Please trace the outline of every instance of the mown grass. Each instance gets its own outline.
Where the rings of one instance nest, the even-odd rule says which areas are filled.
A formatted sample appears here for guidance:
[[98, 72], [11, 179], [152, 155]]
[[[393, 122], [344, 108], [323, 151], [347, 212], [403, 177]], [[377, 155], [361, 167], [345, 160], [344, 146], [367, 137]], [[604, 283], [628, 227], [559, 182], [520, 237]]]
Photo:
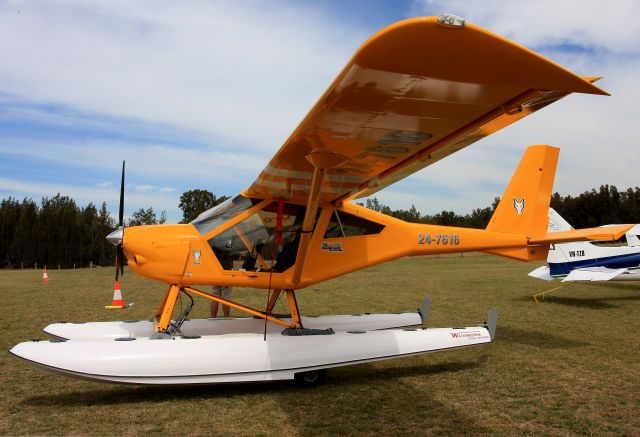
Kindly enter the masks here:
[[[298, 296], [302, 314], [333, 314], [399, 311], [416, 308], [424, 294], [432, 295], [430, 326], [451, 326], [483, 322], [489, 309], [496, 306], [501, 309], [496, 343], [482, 347], [329, 370], [327, 384], [314, 389], [302, 389], [288, 382], [187, 387], [147, 387], [108, 385], [74, 380], [41, 372], [5, 352], [20, 341], [46, 337], [39, 329], [52, 322], [149, 318], [155, 311], [165, 286], [146, 281], [127, 273], [122, 282], [124, 299], [136, 305], [124, 311], [104, 310], [111, 298], [114, 272], [107, 269], [50, 271], [51, 283], [42, 284], [40, 271], [0, 271], [0, 294], [4, 306], [1, 364], [0, 435], [128, 435], [151, 434], [186, 435], [579, 435], [638, 435], [640, 424], [640, 284], [620, 283], [574, 285], [545, 298], [539, 306], [532, 302], [531, 295], [554, 286], [525, 276], [536, 266], [487, 256], [406, 259], [381, 265], [301, 291]], [[235, 290], [236, 299], [260, 307], [267, 299], [263, 291]], [[207, 317], [208, 304], [199, 298], [191, 317]]]

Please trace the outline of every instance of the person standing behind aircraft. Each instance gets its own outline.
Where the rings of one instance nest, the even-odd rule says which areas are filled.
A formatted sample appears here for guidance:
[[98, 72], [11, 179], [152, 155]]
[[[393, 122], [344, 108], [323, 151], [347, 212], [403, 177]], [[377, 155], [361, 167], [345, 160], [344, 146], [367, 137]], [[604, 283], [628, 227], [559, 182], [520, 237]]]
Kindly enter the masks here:
[[[232, 292], [233, 288], [228, 286], [212, 286], [212, 295], [226, 299], [232, 299]], [[218, 313], [219, 303], [216, 301], [212, 301], [210, 306], [211, 314], [211, 318], [216, 318]], [[227, 305], [222, 305], [223, 315], [225, 318], [230, 317], [230, 307]]]
[[[225, 242], [224, 251], [213, 249], [221, 265], [224, 270], [233, 270], [233, 259], [231, 255], [231, 250], [233, 246], [233, 240], [229, 240]], [[218, 297], [225, 299], [232, 299], [232, 287], [228, 286], [212, 286], [212, 295]], [[210, 305], [211, 317], [216, 318], [218, 313], [219, 303], [216, 301], [212, 301]], [[222, 305], [223, 315], [225, 317], [230, 317], [230, 307], [227, 305]]]

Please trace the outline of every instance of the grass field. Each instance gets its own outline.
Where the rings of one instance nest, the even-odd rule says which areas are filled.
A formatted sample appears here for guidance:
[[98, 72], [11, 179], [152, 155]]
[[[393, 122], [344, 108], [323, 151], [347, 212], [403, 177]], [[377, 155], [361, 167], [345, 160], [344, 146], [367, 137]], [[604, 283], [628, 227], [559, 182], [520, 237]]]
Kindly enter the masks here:
[[[549, 296], [536, 306], [530, 295], [554, 286], [525, 276], [535, 265], [484, 256], [406, 259], [364, 270], [299, 292], [299, 303], [302, 314], [340, 314], [413, 310], [425, 294], [433, 296], [429, 326], [451, 326], [482, 323], [491, 307], [501, 308], [496, 342], [487, 346], [329, 370], [326, 384], [314, 389], [302, 389], [289, 382], [168, 388], [108, 385], [74, 380], [42, 372], [11, 356], [7, 350], [20, 341], [46, 337], [39, 329], [55, 321], [146, 319], [154, 313], [165, 286], [145, 281], [127, 272], [122, 282], [125, 301], [136, 303], [130, 309], [110, 312], [103, 307], [111, 301], [113, 278], [111, 269], [49, 271], [51, 283], [43, 284], [39, 270], [0, 271], [0, 289], [4, 310], [2, 334], [0, 424], [0, 435], [127, 435], [150, 434], [187, 435], [562, 435], [640, 435], [640, 283], [621, 283], [574, 285]], [[262, 291], [236, 289], [236, 299], [257, 306], [264, 305], [265, 295]], [[199, 299], [190, 317], [207, 317], [208, 303]]]

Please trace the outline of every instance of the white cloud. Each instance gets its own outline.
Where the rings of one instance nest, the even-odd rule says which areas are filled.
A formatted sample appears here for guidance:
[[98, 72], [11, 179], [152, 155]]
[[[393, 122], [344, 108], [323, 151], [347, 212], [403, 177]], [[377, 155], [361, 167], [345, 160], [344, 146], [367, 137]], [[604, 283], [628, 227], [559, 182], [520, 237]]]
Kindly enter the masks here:
[[[0, 194], [4, 198], [10, 195], [19, 199], [26, 197], [31, 197], [37, 202], [44, 197], [50, 197], [58, 193], [70, 197], [80, 206], [84, 206], [90, 203], [95, 203], [95, 199], [101, 199], [106, 202], [110, 209], [117, 208], [119, 200], [119, 191], [107, 188], [83, 186], [68, 184], [57, 184], [53, 186], [49, 183], [37, 183], [0, 177]], [[143, 193], [132, 191], [126, 193], [126, 212], [129, 214], [143, 206], [153, 205], [154, 211], [168, 210], [174, 210], [177, 203], [177, 195], [170, 196], [157, 193]], [[170, 221], [178, 221], [181, 217], [173, 214]]]
[[[194, 183], [200, 182], [212, 185], [233, 180], [239, 181], [241, 189], [249, 185], [266, 164], [266, 160], [245, 152], [221, 151], [209, 148], [188, 149], [169, 145], [129, 143], [124, 141], [92, 140], [63, 141], [41, 140], [20, 140], [5, 141], [3, 145], [3, 154], [39, 159], [45, 158], [49, 161], [79, 168], [109, 170], [118, 175], [122, 165], [121, 160], [127, 160], [127, 178], [133, 176], [139, 180], [149, 177], [156, 178], [185, 179]], [[131, 186], [139, 190], [150, 190], [152, 186], [145, 184], [135, 184]]]
[[267, 147], [275, 151], [302, 118], [363, 38], [362, 32], [346, 26], [339, 26], [320, 12], [289, 4], [282, 5], [257, 2], [191, 2], [186, 4], [159, 0], [136, 2], [59, 1], [9, 2], [0, 5], [0, 59], [4, 60], [0, 75], [0, 89], [29, 98], [66, 104], [79, 109], [172, 125], [234, 139], [253, 147]]
[[638, 42], [640, 38], [640, 27], [633, 20], [640, 15], [640, 3], [635, 0], [616, 0], [605, 3], [595, 0], [513, 0], [509, 1], [497, 0], [470, 1], [466, 0], [424, 0], [417, 2], [418, 8], [423, 13], [439, 14], [445, 12], [450, 12], [464, 17], [474, 24], [479, 25], [528, 47], [572, 45], [588, 48], [602, 49], [616, 53], [627, 54], [633, 53], [638, 54]]
[[[0, 59], [6, 60], [0, 70], [0, 91], [39, 103], [51, 102], [71, 108], [64, 112], [39, 109], [28, 104], [13, 106], [12, 117], [67, 126], [77, 125], [117, 131], [119, 139], [102, 140], [89, 139], [3, 142], [2, 152], [30, 159], [54, 150], [49, 159], [78, 168], [106, 169], [118, 176], [121, 159], [127, 159], [129, 180], [141, 185], [153, 185], [159, 202], [157, 206], [145, 195], [137, 207], [176, 210], [178, 180], [206, 188], [225, 186], [238, 191], [248, 186], [364, 39], [376, 31], [335, 19], [308, 3], [216, 2], [102, 2], [65, 0], [57, 2], [7, 2], [0, 4]], [[415, 2], [415, 9], [430, 15], [449, 11], [533, 49], [582, 75], [605, 75], [600, 84], [612, 97], [573, 95], [378, 194], [379, 198], [395, 208], [408, 208], [413, 202], [421, 211], [435, 213], [445, 209], [463, 213], [489, 205], [503, 190], [527, 145], [545, 143], [562, 147], [555, 189], [563, 194], [574, 194], [607, 183], [623, 188], [640, 185], [637, 178], [636, 103], [640, 98], [637, 76], [640, 71], [640, 27], [632, 20], [640, 14], [639, 2], [619, 0], [607, 3], [571, 0], [541, 1], [461, 1], [427, 0]], [[141, 144], [127, 139], [127, 130], [151, 129], [168, 139]], [[171, 140], [180, 137], [172, 129], [198, 137], [199, 146], [193, 147]], [[95, 191], [97, 198], [117, 200], [117, 190], [105, 185], [110, 196]], [[140, 125], [117, 127], [117, 118], [140, 120]], [[105, 121], [101, 115], [117, 117]]]

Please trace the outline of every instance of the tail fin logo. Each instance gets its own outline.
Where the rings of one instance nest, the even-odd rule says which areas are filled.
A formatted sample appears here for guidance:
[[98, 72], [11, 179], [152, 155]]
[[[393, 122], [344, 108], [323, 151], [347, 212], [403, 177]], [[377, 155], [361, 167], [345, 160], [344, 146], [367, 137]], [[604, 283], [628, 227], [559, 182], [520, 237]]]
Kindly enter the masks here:
[[523, 213], [525, 206], [525, 200], [524, 196], [521, 200], [517, 200], [514, 196], [513, 198], [513, 205], [515, 210], [518, 215], [520, 215]]

